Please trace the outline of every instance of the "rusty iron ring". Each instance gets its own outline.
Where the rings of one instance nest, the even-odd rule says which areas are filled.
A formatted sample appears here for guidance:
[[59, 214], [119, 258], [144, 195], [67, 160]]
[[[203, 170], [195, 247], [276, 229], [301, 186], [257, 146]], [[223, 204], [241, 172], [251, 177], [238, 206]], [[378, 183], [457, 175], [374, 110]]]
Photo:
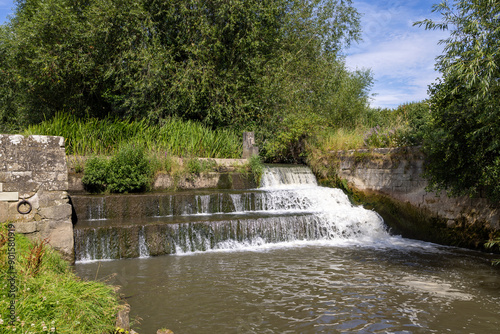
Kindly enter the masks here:
[[[32, 210], [32, 206], [29, 202], [24, 199], [23, 199], [18, 203], [17, 207], [17, 211], [21, 214], [26, 215], [24, 214], [29, 214]], [[28, 209], [24, 211], [23, 211], [20, 209], [21, 205], [27, 205], [28, 207]]]

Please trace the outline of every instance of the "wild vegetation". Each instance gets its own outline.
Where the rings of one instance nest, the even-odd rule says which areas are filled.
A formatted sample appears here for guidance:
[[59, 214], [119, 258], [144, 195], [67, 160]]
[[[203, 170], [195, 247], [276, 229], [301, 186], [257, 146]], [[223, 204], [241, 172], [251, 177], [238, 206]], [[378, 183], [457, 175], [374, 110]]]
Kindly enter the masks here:
[[434, 7], [433, 11], [441, 14], [442, 21], [425, 20], [415, 23], [429, 29], [450, 30], [450, 37], [440, 42], [445, 45], [444, 52], [437, 60], [437, 67], [442, 75], [442, 79], [430, 87], [431, 120], [429, 134], [424, 147], [429, 161], [427, 177], [431, 186], [438, 190], [445, 190], [452, 195], [484, 195], [497, 202], [500, 198], [500, 111], [500, 97], [500, 56], [498, 52], [500, 45], [500, 3], [496, 1], [469, 1], [462, 0], [451, 3], [444, 1]]
[[368, 106], [368, 93], [372, 80], [369, 71], [348, 71], [342, 58], [342, 50], [360, 37], [359, 14], [349, 1], [325, 0], [297, 1], [283, 0], [259, 1], [216, 1], [96, 0], [87, 1], [59, 0], [19, 0], [11, 21], [0, 27], [0, 120], [5, 131], [19, 131], [29, 125], [51, 120], [56, 115], [69, 115], [79, 120], [115, 119], [145, 122], [149, 125], [162, 126], [166, 120], [177, 119], [200, 122], [210, 129], [229, 129], [240, 134], [242, 130], [255, 131], [264, 156], [269, 160], [291, 160], [287, 157], [301, 147], [302, 140], [315, 129], [346, 124], [352, 127]]
[[26, 135], [35, 134], [64, 136], [65, 140], [66, 151], [67, 155], [111, 155], [118, 151], [121, 146], [128, 144], [145, 147], [149, 151], [164, 155], [186, 157], [227, 158], [240, 157], [242, 152], [240, 136], [232, 129], [219, 129], [213, 130], [199, 122], [189, 121], [184, 121], [178, 118], [168, 118], [156, 124], [150, 124], [147, 119], [136, 120], [112, 118], [99, 119], [95, 118], [79, 119], [73, 115], [60, 113], [49, 120], [29, 126], [22, 132]]
[[[0, 226], [0, 278], [2, 282], [0, 286], [0, 333], [8, 333], [111, 333], [115, 330], [114, 326], [115, 318], [119, 305], [116, 294], [112, 287], [102, 282], [86, 281], [81, 280], [74, 274], [66, 261], [43, 241], [32, 243], [23, 235], [15, 234], [15, 242], [9, 239], [7, 224], [3, 222]], [[10, 317], [10, 309], [12, 286], [15, 290], [15, 320]], [[13, 274], [15, 279], [14, 286], [10, 284]], [[12, 263], [8, 255], [14, 255], [15, 259]], [[12, 265], [14, 270], [9, 270]]]

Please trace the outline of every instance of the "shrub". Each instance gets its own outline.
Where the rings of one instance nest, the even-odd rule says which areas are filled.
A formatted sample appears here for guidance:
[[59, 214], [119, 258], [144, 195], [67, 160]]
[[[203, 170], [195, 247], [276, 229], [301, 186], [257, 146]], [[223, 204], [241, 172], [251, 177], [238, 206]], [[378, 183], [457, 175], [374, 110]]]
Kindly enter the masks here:
[[263, 144], [263, 155], [267, 162], [302, 163], [305, 161], [305, 146], [306, 140], [319, 132], [322, 128], [322, 123], [324, 119], [312, 113], [304, 111], [302, 114], [291, 114], [283, 118], [281, 123], [266, 140]]
[[192, 158], [187, 161], [187, 162], [186, 166], [189, 173], [198, 175], [201, 173], [215, 170], [217, 164], [216, 164], [215, 160], [210, 159], [204, 160], [206, 159], [200, 159]]
[[261, 178], [264, 171], [264, 165], [261, 158], [257, 155], [254, 155], [250, 158], [249, 162], [250, 168], [255, 181], [258, 186], [260, 183]]
[[152, 169], [146, 155], [145, 150], [143, 147], [127, 144], [120, 148], [117, 154], [113, 156], [109, 162], [107, 185], [109, 191], [119, 193], [145, 191], [149, 187], [152, 174]]
[[365, 146], [378, 148], [383, 147], [392, 147], [399, 146], [402, 138], [402, 129], [390, 129], [382, 130], [379, 126], [375, 126], [377, 127], [372, 128], [365, 134], [364, 138], [364, 142]]
[[106, 158], [98, 157], [92, 157], [85, 163], [84, 174], [82, 181], [85, 189], [90, 192], [96, 193], [105, 191], [107, 184], [109, 164], [108, 160]]

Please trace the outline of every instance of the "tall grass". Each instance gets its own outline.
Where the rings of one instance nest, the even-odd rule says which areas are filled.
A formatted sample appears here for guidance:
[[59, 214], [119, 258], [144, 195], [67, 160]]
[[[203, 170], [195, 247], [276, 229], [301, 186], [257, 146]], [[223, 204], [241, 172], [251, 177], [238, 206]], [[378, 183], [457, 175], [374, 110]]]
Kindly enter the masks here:
[[[7, 233], [6, 224], [2, 223], [0, 227], [0, 286], [0, 333], [72, 333], [76, 334], [99, 333], [114, 333], [115, 318], [119, 305], [113, 287], [99, 282], [80, 280], [71, 270], [68, 264], [51, 248], [43, 242], [33, 243], [24, 236], [17, 234], [15, 238], [15, 274], [9, 272], [9, 262], [7, 258], [7, 243], [5, 242]], [[16, 318], [12, 324], [9, 309], [10, 305], [9, 294], [13, 288], [6, 280], [15, 275], [15, 314]]]
[[332, 151], [347, 150], [356, 149], [364, 147], [364, 138], [365, 134], [368, 129], [364, 125], [353, 129], [343, 128], [333, 129], [326, 131], [314, 141], [315, 146], [324, 152]]
[[80, 120], [69, 114], [60, 113], [51, 119], [35, 125], [30, 126], [24, 131], [24, 135], [44, 135], [63, 136], [66, 140], [66, 154], [83, 155], [111, 155], [122, 145], [128, 143], [141, 145], [153, 152], [166, 152], [170, 155], [185, 157], [223, 158], [240, 158], [242, 151], [241, 137], [235, 132], [228, 129], [213, 130], [199, 123], [191, 121], [183, 121], [177, 118], [166, 119], [162, 125], [150, 125], [146, 119], [139, 120], [99, 119], [92, 118], [84, 120]]

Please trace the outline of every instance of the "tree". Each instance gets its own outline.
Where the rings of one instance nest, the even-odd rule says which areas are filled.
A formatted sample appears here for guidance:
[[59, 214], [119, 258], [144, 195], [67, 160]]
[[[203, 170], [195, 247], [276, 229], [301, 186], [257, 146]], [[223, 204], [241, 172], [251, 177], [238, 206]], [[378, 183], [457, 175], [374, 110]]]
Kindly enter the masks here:
[[112, 116], [149, 119], [153, 123], [174, 116], [201, 121], [209, 126], [253, 130], [262, 129], [260, 138], [273, 137], [272, 132], [287, 130], [286, 117], [293, 115], [290, 119], [310, 115], [311, 122], [319, 117], [321, 125], [352, 121], [354, 115], [366, 106], [366, 89], [371, 79], [368, 72], [348, 72], [342, 58], [342, 49], [360, 38], [359, 14], [352, 5], [351, 0], [310, 0], [304, 1], [282, 0], [65, 0], [18, 0], [15, 15], [0, 31], [0, 54], [5, 56], [0, 62], [0, 90], [5, 93], [0, 99], [6, 103], [0, 106], [0, 115], [6, 115], [22, 124], [35, 123], [61, 112], [83, 117], [101, 117]]
[[500, 47], [500, 2], [492, 0], [464, 1], [460, 0], [451, 4], [446, 0], [433, 7], [433, 11], [441, 14], [443, 21], [438, 23], [429, 19], [414, 23], [429, 29], [450, 29], [450, 37], [440, 42], [445, 45], [443, 54], [438, 57], [436, 67], [442, 74], [442, 78], [430, 87], [431, 121], [431, 128], [423, 147], [428, 157], [427, 176], [431, 187], [438, 190], [445, 189], [452, 195], [468, 195], [473, 196], [484, 195], [495, 201], [500, 199], [500, 112], [500, 89], [499, 85], [500, 73], [500, 55], [498, 51]]
[[26, 124], [39, 122], [46, 118], [51, 118], [58, 111], [69, 112], [79, 117], [92, 116], [103, 117], [118, 110], [127, 92], [117, 91], [119, 81], [125, 72], [129, 75], [139, 71], [137, 59], [149, 41], [148, 17], [137, 0], [74, 1], [70, 0], [18, 0], [15, 14], [8, 24], [2, 27], [3, 31], [0, 42], [5, 55], [4, 64], [0, 64], [2, 70], [7, 72], [16, 92], [15, 97], [9, 104], [3, 105], [3, 109], [15, 109], [20, 122]]

